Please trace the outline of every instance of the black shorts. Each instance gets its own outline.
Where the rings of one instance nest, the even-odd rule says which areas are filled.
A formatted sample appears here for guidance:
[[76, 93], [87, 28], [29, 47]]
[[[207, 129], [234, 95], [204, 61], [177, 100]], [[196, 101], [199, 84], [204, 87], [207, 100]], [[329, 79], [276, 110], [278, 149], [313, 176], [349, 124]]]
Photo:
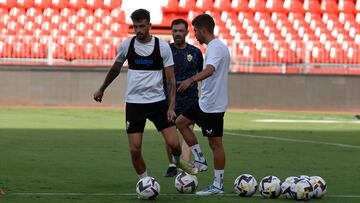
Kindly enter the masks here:
[[162, 101], [145, 104], [130, 103], [126, 103], [126, 128], [128, 134], [133, 133], [143, 133], [145, 128], [146, 118], [153, 122], [158, 131], [162, 130], [175, 125], [174, 123], [167, 120], [167, 104], [166, 99]]
[[225, 112], [217, 113], [206, 113], [201, 110], [198, 102], [197, 102], [192, 105], [184, 112], [181, 114], [195, 123], [200, 127], [201, 127], [203, 136], [210, 137], [220, 137], [223, 135], [224, 113]]

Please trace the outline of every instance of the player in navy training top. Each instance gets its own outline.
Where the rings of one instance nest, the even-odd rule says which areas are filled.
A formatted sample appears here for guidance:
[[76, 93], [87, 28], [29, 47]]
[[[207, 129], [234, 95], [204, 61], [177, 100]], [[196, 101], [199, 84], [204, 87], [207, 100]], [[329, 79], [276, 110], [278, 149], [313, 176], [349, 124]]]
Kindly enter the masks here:
[[[170, 44], [174, 61], [174, 69], [177, 86], [178, 87], [182, 81], [192, 77], [202, 70], [203, 66], [203, 58], [202, 54], [200, 50], [194, 46], [186, 43], [185, 38], [188, 33], [188, 23], [183, 19], [177, 19], [173, 21], [171, 26], [174, 43]], [[175, 111], [176, 115], [180, 115], [182, 113], [190, 106], [194, 103], [198, 101], [198, 87], [197, 83], [193, 83], [186, 91], [177, 93], [176, 98], [175, 107]], [[172, 162], [172, 155], [169, 147], [167, 145], [166, 147], [170, 164], [164, 176], [167, 177], [174, 177], [177, 173], [177, 169]], [[186, 161], [191, 162], [191, 151], [185, 142], [183, 142], [182, 149], [182, 158]]]

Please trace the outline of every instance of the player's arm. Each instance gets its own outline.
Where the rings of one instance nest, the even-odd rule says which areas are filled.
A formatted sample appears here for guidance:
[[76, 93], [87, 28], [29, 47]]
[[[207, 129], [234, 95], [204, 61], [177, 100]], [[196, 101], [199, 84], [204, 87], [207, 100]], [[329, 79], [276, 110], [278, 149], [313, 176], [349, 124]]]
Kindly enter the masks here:
[[192, 83], [196, 82], [201, 81], [211, 76], [215, 71], [215, 67], [213, 65], [209, 64], [205, 66], [207, 67], [206, 68], [197, 74], [181, 82], [181, 83], [178, 89], [179, 92], [184, 92]]
[[168, 115], [168, 120], [171, 121], [175, 119], [176, 117], [175, 110], [174, 112], [175, 107], [176, 89], [176, 81], [174, 71], [174, 66], [170, 66], [165, 68], [164, 67], [165, 73], [167, 86], [168, 96], [168, 112], [167, 117]]
[[101, 102], [104, 94], [104, 92], [106, 89], [119, 74], [121, 69], [124, 63], [117, 61], [116, 60], [108, 72], [106, 76], [104, 81], [101, 86], [94, 94], [94, 100], [98, 102]]

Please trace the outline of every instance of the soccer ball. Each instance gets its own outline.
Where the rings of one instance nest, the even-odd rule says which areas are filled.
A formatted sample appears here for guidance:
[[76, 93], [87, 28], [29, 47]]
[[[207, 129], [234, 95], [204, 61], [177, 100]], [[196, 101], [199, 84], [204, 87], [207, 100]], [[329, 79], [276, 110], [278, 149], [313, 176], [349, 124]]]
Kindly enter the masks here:
[[178, 192], [183, 193], [192, 193], [195, 191], [198, 184], [198, 182], [197, 177], [189, 174], [183, 171], [175, 178], [175, 187]]
[[324, 179], [319, 176], [311, 176], [310, 178], [310, 182], [313, 188], [313, 198], [319, 199], [320, 198], [326, 194], [327, 190], [327, 185]]
[[313, 188], [310, 182], [310, 181], [305, 178], [301, 178], [296, 180], [291, 184], [290, 190], [294, 199], [299, 200], [310, 200], [313, 194]]
[[139, 180], [136, 185], [136, 192], [139, 198], [142, 199], [152, 200], [156, 198], [159, 195], [160, 191], [160, 186], [158, 182], [152, 177], [146, 177]]
[[259, 190], [261, 195], [266, 198], [270, 198], [274, 199], [278, 197], [281, 193], [281, 182], [279, 178], [275, 176], [265, 176], [261, 181], [259, 186]]
[[240, 196], [247, 197], [251, 197], [256, 191], [258, 186], [257, 183], [256, 179], [251, 175], [249, 174], [241, 174], [241, 175], [237, 177], [234, 183], [234, 191]]
[[306, 175], [301, 175], [297, 177], [300, 179], [302, 178], [307, 180], [310, 181], [310, 177]]
[[287, 177], [283, 183], [282, 181], [281, 188], [282, 194], [285, 198], [289, 199], [293, 199], [293, 197], [292, 193], [290, 189], [291, 186], [294, 181], [298, 179], [298, 177], [292, 176], [288, 177]]

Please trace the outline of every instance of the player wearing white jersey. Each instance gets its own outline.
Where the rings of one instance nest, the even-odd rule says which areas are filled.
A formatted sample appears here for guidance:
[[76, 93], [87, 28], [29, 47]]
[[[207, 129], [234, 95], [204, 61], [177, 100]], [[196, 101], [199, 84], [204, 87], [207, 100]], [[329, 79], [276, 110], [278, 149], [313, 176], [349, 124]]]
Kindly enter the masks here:
[[[127, 75], [126, 108], [126, 125], [132, 162], [139, 179], [148, 176], [145, 163], [142, 154], [142, 141], [146, 120], [147, 119], [151, 120], [164, 137], [166, 143], [171, 149], [174, 159], [176, 165], [189, 173], [192, 173], [192, 168], [184, 162], [180, 161], [181, 150], [180, 143], [176, 133], [174, 122], [176, 115], [174, 111], [175, 105], [176, 88], [172, 54], [168, 43], [155, 37], [150, 34], [151, 25], [150, 20], [150, 13], [144, 9], [138, 9], [131, 14], [131, 18], [133, 22], [133, 26], [136, 36], [125, 40], [121, 45], [115, 61], [108, 73], [102, 85], [94, 94], [94, 100], [101, 103], [104, 93], [104, 91], [119, 74], [124, 62], [127, 60], [129, 67]], [[166, 101], [163, 86], [163, 68], [166, 75], [169, 99], [169, 105]]]
[[176, 119], [176, 124], [184, 139], [190, 147], [195, 158], [194, 163], [200, 169], [207, 166], [206, 161], [203, 155], [194, 133], [187, 127], [195, 123], [201, 127], [203, 135], [207, 137], [211, 149], [213, 153], [214, 167], [214, 174], [215, 178], [213, 184], [207, 188], [196, 193], [198, 195], [212, 195], [224, 193], [223, 182], [225, 163], [225, 155], [222, 141], [224, 116], [228, 103], [228, 71], [230, 60], [230, 54], [227, 46], [222, 43], [219, 39], [216, 39], [213, 32], [215, 23], [212, 17], [206, 14], [201, 14], [195, 18], [192, 22], [197, 40], [202, 44], [207, 44], [204, 67], [203, 71], [182, 82], [177, 90], [183, 93], [193, 82], [202, 81], [200, 101], [190, 107]]

